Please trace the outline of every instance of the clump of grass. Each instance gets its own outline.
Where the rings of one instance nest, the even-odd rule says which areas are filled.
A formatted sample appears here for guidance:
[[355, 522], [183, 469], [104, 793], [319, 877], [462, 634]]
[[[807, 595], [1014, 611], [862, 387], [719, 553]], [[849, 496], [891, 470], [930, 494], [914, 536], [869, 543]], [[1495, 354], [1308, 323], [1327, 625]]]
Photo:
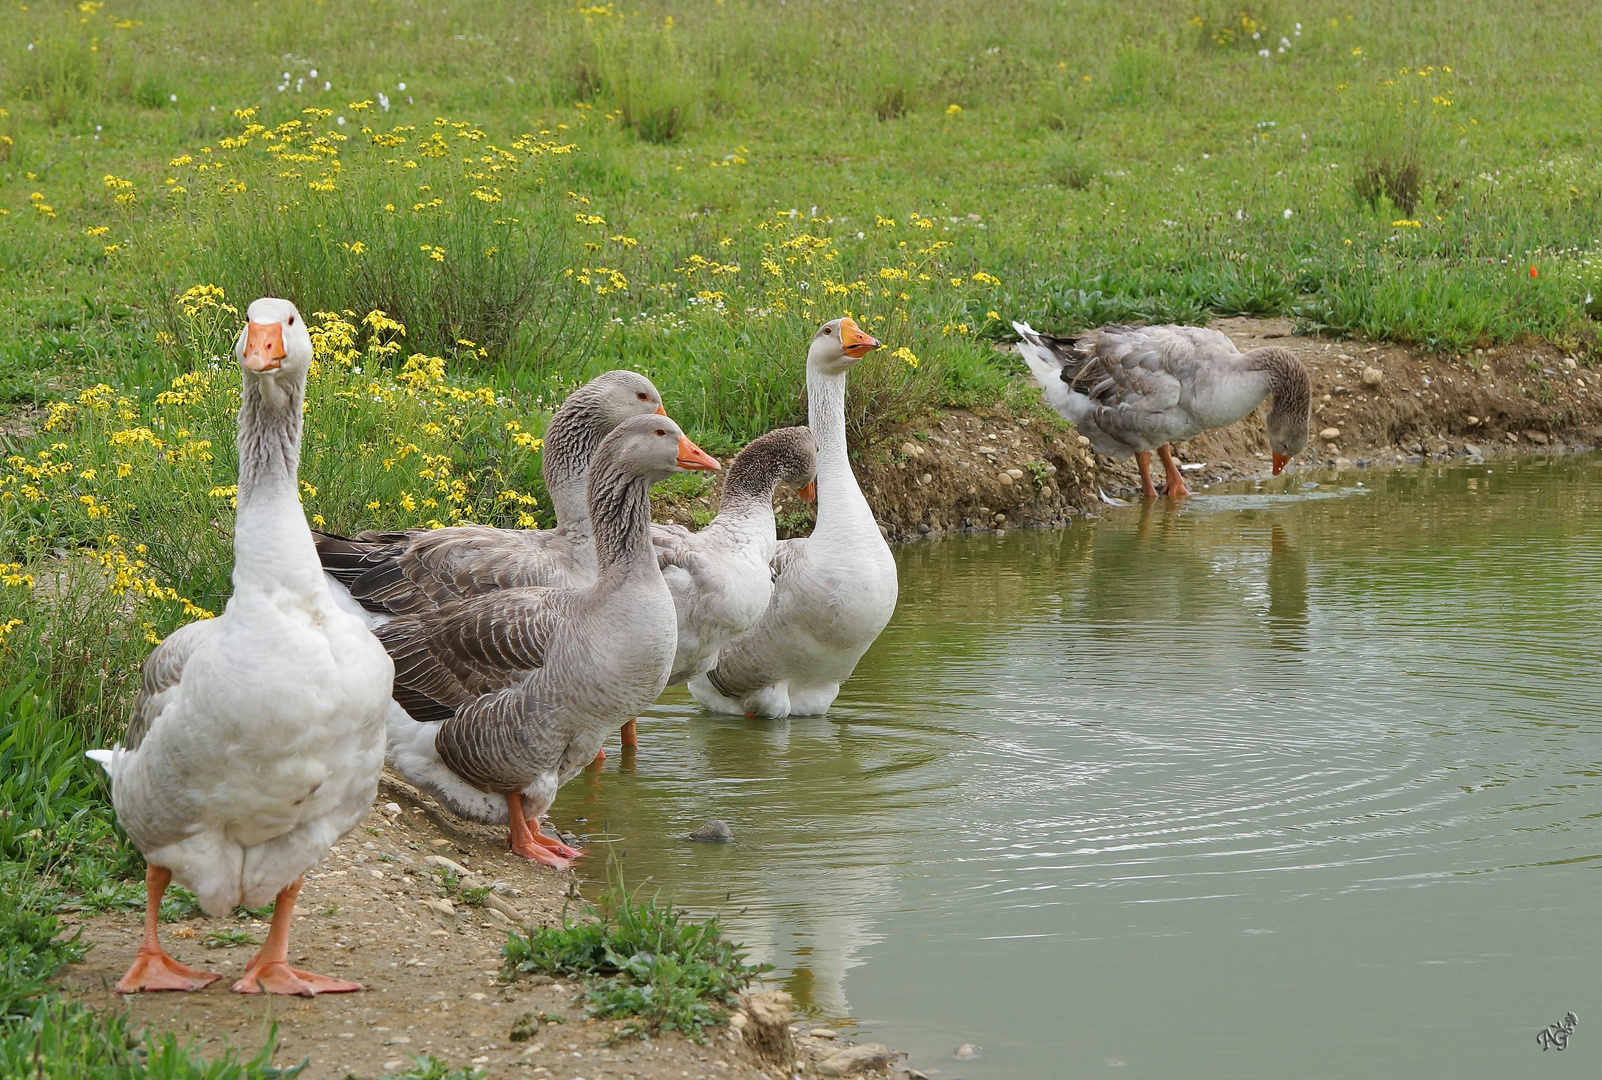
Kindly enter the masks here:
[[1098, 155], [1080, 140], [1065, 138], [1054, 138], [1048, 142], [1043, 158], [1043, 169], [1048, 180], [1066, 189], [1081, 190], [1087, 188], [1102, 175], [1103, 165]]
[[608, 15], [595, 39], [598, 72], [601, 84], [617, 110], [624, 126], [633, 130], [641, 141], [658, 144], [670, 142], [682, 135], [694, 122], [702, 88], [685, 70], [686, 62], [679, 49], [671, 16], [661, 22]]
[[528, 936], [512, 931], [504, 948], [506, 977], [539, 973], [585, 980], [587, 1013], [596, 1018], [631, 1018], [624, 1034], [644, 1035], [671, 1029], [701, 1041], [706, 1028], [725, 1023], [739, 991], [766, 968], [746, 964], [740, 948], [725, 938], [715, 918], [695, 924], [671, 904], [629, 893], [619, 877], [603, 894], [599, 904], [585, 907], [590, 920], [534, 929]]
[[1130, 106], [1140, 105], [1156, 99], [1166, 99], [1172, 96], [1176, 75], [1173, 57], [1154, 45], [1140, 42], [1124, 42], [1116, 51], [1108, 71], [1108, 90], [1110, 98], [1115, 104]]
[[1452, 125], [1456, 87], [1454, 73], [1448, 69], [1404, 67], [1359, 87], [1352, 117], [1354, 124], [1350, 137], [1354, 152], [1352, 191], [1356, 199], [1376, 211], [1394, 210], [1411, 219], [1432, 194], [1434, 203], [1443, 202], [1462, 185], [1454, 176]]
[[[203, 240], [176, 272], [220, 285], [232, 296], [292, 296], [305, 311], [383, 311], [407, 325], [412, 347], [439, 354], [467, 347], [464, 358], [483, 357], [484, 367], [506, 361], [513, 351], [536, 362], [580, 346], [589, 325], [583, 293], [560, 273], [571, 264], [568, 237], [582, 206], [570, 206], [561, 174], [573, 144], [526, 133], [498, 141], [474, 124], [440, 119], [427, 129], [392, 124], [386, 132], [367, 125], [347, 138], [321, 109], [267, 128], [250, 108], [239, 112], [239, 134], [221, 140], [217, 152], [178, 155], [170, 165], [176, 176], [163, 187], [172, 227], [152, 234], [147, 243], [173, 244], [173, 231]], [[163, 302], [180, 286], [165, 266], [153, 285]], [[349, 106], [359, 116], [371, 111], [370, 102]], [[134, 199], [148, 196], [131, 186]]]

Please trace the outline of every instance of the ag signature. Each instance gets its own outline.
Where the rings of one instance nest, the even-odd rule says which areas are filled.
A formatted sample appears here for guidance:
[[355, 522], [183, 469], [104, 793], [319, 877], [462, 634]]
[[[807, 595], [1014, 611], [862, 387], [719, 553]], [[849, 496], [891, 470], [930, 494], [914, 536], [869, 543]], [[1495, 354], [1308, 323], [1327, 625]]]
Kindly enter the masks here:
[[1572, 1012], [1567, 1012], [1561, 1022], [1552, 1024], [1538, 1033], [1537, 1042], [1543, 1052], [1549, 1048], [1564, 1051], [1567, 1047], [1569, 1038], [1577, 1025], [1577, 1016]]

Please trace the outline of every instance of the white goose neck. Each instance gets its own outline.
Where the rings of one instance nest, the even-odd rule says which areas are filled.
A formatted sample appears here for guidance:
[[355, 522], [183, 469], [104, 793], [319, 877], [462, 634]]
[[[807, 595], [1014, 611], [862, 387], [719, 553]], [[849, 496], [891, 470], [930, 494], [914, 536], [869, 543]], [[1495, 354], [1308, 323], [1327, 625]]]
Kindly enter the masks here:
[[250, 586], [261, 587], [303, 578], [309, 583], [321, 580], [320, 565], [298, 496], [298, 472], [305, 380], [246, 375], [242, 387], [236, 442], [239, 462], [233, 581], [236, 592]]
[[821, 533], [864, 525], [876, 531], [877, 526], [871, 509], [857, 482], [849, 462], [845, 421], [846, 375], [823, 372], [810, 362], [807, 371], [808, 405], [808, 423], [817, 445], [817, 519], [814, 533]]

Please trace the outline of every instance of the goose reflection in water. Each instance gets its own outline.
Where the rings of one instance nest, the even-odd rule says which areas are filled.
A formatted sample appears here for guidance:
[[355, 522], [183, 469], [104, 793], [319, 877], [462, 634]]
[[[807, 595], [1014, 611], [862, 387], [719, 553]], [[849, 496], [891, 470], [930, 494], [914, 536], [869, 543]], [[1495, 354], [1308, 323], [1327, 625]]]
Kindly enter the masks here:
[[1271, 527], [1267, 578], [1269, 598], [1267, 621], [1270, 646], [1276, 649], [1297, 652], [1308, 651], [1308, 576], [1307, 555], [1304, 549], [1292, 540], [1283, 526], [1276, 524]]

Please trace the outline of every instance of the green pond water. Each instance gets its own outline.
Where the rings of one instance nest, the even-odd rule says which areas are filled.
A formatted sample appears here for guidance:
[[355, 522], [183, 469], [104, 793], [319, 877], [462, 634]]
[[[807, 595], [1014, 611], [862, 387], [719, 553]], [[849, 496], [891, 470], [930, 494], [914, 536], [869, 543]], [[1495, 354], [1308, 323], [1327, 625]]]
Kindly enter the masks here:
[[[902, 1049], [932, 1078], [1596, 1076], [1602, 1061], [1602, 753], [1597, 616], [1602, 607], [1602, 457], [1587, 456], [1393, 472], [1304, 473], [1165, 506], [1121, 508], [1065, 531], [944, 539], [898, 549], [902, 599], [895, 617], [826, 718], [763, 722], [709, 716], [676, 691], [640, 720], [640, 754], [570, 783], [552, 813], [561, 826], [596, 835], [588, 872], [600, 877], [610, 848], [634, 883], [646, 879], [698, 913], [717, 912], [812, 1020]], [[1579, 1021], [1565, 1051], [1540, 1049], [1536, 1033], [1573, 1011]], [[713, 815], [732, 826], [734, 844], [693, 844], [682, 837]], [[961, 1043], [981, 1048], [972, 1061], [952, 1058]]]

